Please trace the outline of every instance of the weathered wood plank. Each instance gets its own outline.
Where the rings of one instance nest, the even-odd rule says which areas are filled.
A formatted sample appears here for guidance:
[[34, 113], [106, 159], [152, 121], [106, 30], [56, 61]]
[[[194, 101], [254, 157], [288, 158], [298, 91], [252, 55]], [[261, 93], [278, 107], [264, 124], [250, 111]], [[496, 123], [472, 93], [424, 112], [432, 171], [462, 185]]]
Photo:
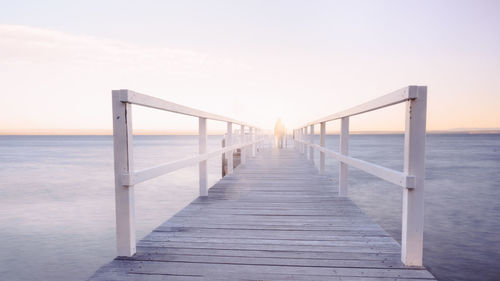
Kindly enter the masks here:
[[134, 256], [134, 261], [148, 261], [171, 262], [202, 263], [217, 263], [243, 265], [267, 265], [317, 267], [356, 267], [379, 268], [405, 268], [398, 259], [388, 260], [367, 260], [345, 259], [312, 259], [290, 258], [282, 257], [278, 258], [274, 257], [255, 257], [233, 256], [199, 255], [183, 255], [167, 253], [168, 254], [150, 253], [139, 253]]
[[218, 243], [205, 241], [203, 242], [199, 241], [195, 242], [171, 241], [145, 241], [143, 240], [138, 243], [138, 246], [147, 247], [168, 247], [185, 248], [208, 249], [246, 250], [260, 250], [283, 251], [304, 251], [327, 252], [341, 252], [372, 253], [400, 253], [400, 248], [396, 246], [391, 246], [385, 247], [372, 245], [368, 247], [364, 246], [355, 247], [351, 246], [324, 245], [320, 244], [312, 245], [303, 244], [303, 245], [298, 244], [292, 245], [281, 244], [277, 243], [273, 244], [241, 243]]
[[111, 280], [141, 281], [174, 280], [185, 281], [200, 280], [365, 280], [435, 280], [426, 269], [405, 267], [400, 260], [400, 246], [381, 227], [377, 225], [348, 198], [338, 196], [337, 183], [319, 174], [310, 161], [294, 151], [284, 149], [261, 152], [210, 188], [207, 197], [199, 197], [140, 241], [137, 246], [137, 254], [130, 258], [116, 259], [96, 272], [90, 281]]
[[260, 250], [243, 250], [215, 249], [203, 248], [205, 249], [189, 248], [159, 247], [152, 247], [138, 246], [138, 253], [155, 254], [199, 255], [214, 256], [222, 256], [231, 257], [235, 256], [242, 257], [256, 257], [279, 258], [291, 258], [314, 259], [331, 259], [354, 260], [387, 260], [400, 261], [400, 257], [399, 253], [375, 253], [343, 252], [330, 252], [308, 251], [296, 251]]
[[136, 273], [153, 274], [196, 275], [206, 276], [212, 274], [220, 274], [221, 272], [238, 273], [243, 275], [250, 276], [257, 272], [261, 273], [276, 274], [316, 275], [321, 276], [335, 276], [351, 277], [349, 276], [364, 277], [395, 278], [399, 277], [414, 278], [432, 278], [431, 274], [425, 270], [404, 268], [404, 269], [383, 268], [335, 267], [318, 267], [296, 266], [280, 266], [264, 264], [243, 264], [221, 263], [201, 263], [179, 262], [138, 261], [134, 260], [115, 260], [114, 263], [119, 264], [122, 268]]

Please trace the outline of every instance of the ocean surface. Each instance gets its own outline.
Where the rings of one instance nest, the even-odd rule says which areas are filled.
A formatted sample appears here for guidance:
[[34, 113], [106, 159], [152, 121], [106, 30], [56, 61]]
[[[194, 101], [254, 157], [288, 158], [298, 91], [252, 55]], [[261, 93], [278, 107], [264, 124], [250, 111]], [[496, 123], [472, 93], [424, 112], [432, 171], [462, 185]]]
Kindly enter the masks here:
[[[0, 280], [60, 281], [86, 280], [95, 270], [115, 257], [114, 200], [112, 137], [108, 136], [0, 136]], [[425, 202], [424, 263], [439, 280], [500, 280], [500, 135], [430, 134], [427, 139]], [[198, 196], [197, 165], [140, 184], [135, 187], [136, 199], [137, 237], [142, 237]], [[402, 189], [355, 169], [350, 169], [349, 196], [366, 212], [399, 242], [401, 233]], [[146, 168], [150, 166], [196, 154], [198, 149], [196, 136], [134, 136], [134, 153], [136, 169]], [[403, 135], [351, 135], [350, 140], [350, 155], [391, 168], [403, 170]], [[209, 161], [209, 185], [220, 179], [220, 157]], [[327, 157], [327, 173], [336, 183], [338, 174], [338, 163]], [[220, 147], [221, 136], [209, 136], [209, 151]], [[329, 148], [337, 150], [339, 136], [328, 136], [326, 141]]]

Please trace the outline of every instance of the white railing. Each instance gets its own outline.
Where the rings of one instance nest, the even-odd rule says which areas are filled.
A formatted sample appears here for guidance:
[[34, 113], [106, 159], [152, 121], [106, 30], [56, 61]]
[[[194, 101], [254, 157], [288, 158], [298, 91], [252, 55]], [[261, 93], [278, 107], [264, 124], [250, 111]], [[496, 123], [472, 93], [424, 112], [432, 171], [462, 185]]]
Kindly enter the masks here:
[[[401, 259], [405, 265], [414, 266], [422, 266], [423, 241], [424, 203], [425, 146], [427, 86], [409, 86], [371, 101], [341, 112], [330, 115], [308, 123], [294, 130], [295, 139], [298, 149], [307, 156], [307, 147], [309, 147], [309, 159], [314, 159], [314, 149], [320, 150], [320, 172], [325, 172], [325, 153], [340, 161], [339, 174], [339, 196], [347, 196], [348, 182], [348, 166], [354, 167], [404, 188], [402, 212], [402, 232]], [[349, 117], [396, 104], [406, 102], [404, 154], [404, 171], [402, 172], [390, 169], [348, 156], [349, 126]], [[339, 152], [332, 151], [325, 148], [326, 122], [341, 119], [340, 142]], [[314, 144], [314, 128], [315, 124], [320, 124], [320, 144]], [[308, 126], [310, 130], [308, 135]]]
[[[128, 90], [113, 90], [112, 95], [114, 158], [116, 219], [117, 251], [117, 256], [132, 256], [136, 253], [134, 190], [134, 185], [179, 169], [199, 163], [199, 196], [207, 196], [207, 160], [226, 153], [227, 159], [227, 171], [229, 175], [233, 170], [233, 151], [241, 148], [241, 164], [245, 164], [247, 149], [250, 145], [251, 156], [255, 156], [257, 144], [262, 141], [260, 131], [257, 127], [229, 118], [180, 105], [146, 95], [141, 94]], [[132, 104], [158, 109], [199, 118], [199, 155], [163, 164], [139, 171], [134, 170], [132, 138]], [[227, 123], [227, 139], [225, 147], [215, 151], [207, 152], [207, 119], [225, 122]], [[240, 143], [232, 144], [233, 123], [241, 126], [240, 133]], [[249, 129], [247, 135], [245, 128]]]

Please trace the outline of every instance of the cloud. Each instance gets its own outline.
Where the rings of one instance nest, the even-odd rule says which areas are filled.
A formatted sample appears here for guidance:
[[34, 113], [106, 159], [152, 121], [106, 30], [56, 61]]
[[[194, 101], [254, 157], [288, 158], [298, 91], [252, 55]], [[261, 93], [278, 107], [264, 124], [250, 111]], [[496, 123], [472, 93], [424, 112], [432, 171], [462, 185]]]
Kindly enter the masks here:
[[[0, 77], [2, 77], [2, 90], [0, 94], [0, 102], [4, 108], [0, 113], [0, 130], [78, 130], [108, 130], [112, 127], [109, 119], [110, 103], [110, 93], [112, 89], [126, 88], [182, 104], [210, 111], [222, 109], [220, 113], [232, 116], [236, 113], [229, 107], [223, 105], [226, 96], [232, 96], [233, 90], [228, 84], [237, 84], [236, 78], [245, 79], [248, 67], [244, 64], [224, 55], [205, 54], [188, 50], [173, 49], [162, 46], [149, 46], [126, 42], [73, 34], [29, 26], [0, 24]], [[172, 118], [170, 124], [165, 124], [165, 118], [156, 111], [141, 111], [137, 108], [134, 122], [139, 129], [166, 129], [180, 130], [191, 124]]]
[[244, 69], [249, 67], [244, 64], [231, 59], [214, 57], [197, 52], [160, 47], [152, 47], [139, 45], [126, 42], [111, 40], [79, 35], [74, 35], [62, 32], [28, 26], [0, 24], [0, 63], [17, 64], [58, 64], [97, 67], [108, 67], [141, 70], [160, 70], [165, 73], [178, 73], [176, 74], [199, 72], [207, 72], [219, 69]]

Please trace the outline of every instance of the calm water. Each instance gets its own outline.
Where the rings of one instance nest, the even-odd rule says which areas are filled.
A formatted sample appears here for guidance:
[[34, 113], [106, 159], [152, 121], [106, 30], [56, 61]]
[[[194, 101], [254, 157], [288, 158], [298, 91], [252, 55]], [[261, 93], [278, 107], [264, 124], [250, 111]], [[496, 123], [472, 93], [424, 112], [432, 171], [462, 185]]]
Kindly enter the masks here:
[[[0, 280], [85, 280], [101, 265], [111, 260], [115, 254], [112, 138], [108, 136], [0, 136]], [[426, 203], [424, 264], [441, 280], [500, 280], [500, 142], [500, 135], [429, 135], [427, 140]], [[137, 237], [142, 237], [197, 196], [197, 166], [180, 170], [136, 186]], [[352, 199], [399, 241], [401, 233], [401, 188], [382, 181], [351, 168], [349, 193]], [[197, 138], [189, 136], [137, 136], [134, 140], [136, 170], [197, 153]], [[403, 165], [403, 137], [399, 135], [352, 135], [350, 141], [350, 155], [401, 170]], [[209, 160], [209, 181], [214, 184], [220, 177], [220, 158]], [[336, 182], [338, 165], [333, 161], [327, 161], [327, 171]], [[209, 150], [219, 148], [221, 137], [209, 137]], [[338, 145], [338, 136], [328, 136], [326, 145], [335, 150]]]

